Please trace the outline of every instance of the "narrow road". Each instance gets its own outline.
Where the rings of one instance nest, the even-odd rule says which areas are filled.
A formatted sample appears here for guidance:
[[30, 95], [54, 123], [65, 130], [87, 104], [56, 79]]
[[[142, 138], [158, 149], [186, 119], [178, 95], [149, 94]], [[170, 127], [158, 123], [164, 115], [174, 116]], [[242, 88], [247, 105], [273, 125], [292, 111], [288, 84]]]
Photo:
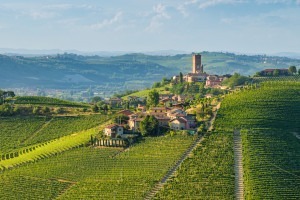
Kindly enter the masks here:
[[185, 152], [182, 156], [176, 163], [166, 174], [159, 183], [156, 184], [148, 193], [145, 197], [144, 199], [146, 200], [150, 200], [151, 199], [158, 193], [160, 189], [162, 189], [165, 183], [174, 175], [176, 171], [185, 159], [191, 154], [193, 150], [197, 148], [200, 143], [202, 142], [203, 138], [203, 136], [199, 136], [193, 143]]
[[22, 142], [22, 144], [26, 143], [26, 142], [31, 140], [33, 138], [40, 132], [45, 128], [53, 121], [54, 117], [51, 118], [51, 119], [47, 121], [36, 131], [26, 139]]
[[242, 159], [243, 161], [242, 150], [242, 142], [241, 137], [240, 130], [234, 130], [234, 163], [235, 181], [235, 196], [237, 200], [243, 200], [244, 198], [244, 188], [243, 169], [243, 164]]
[[[166, 182], [174, 175], [176, 171], [182, 163], [199, 145], [204, 139], [203, 136], [199, 136], [193, 143], [185, 152], [181, 157], [176, 163], [174, 166], [170, 168], [170, 169], [162, 179], [162, 180], [155, 185], [146, 195], [144, 199], [147, 200], [149, 200], [153, 198], [163, 187]], [[213, 117], [209, 120], [208, 131], [211, 131], [213, 128], [213, 123], [215, 120], [217, 113], [217, 112], [220, 107], [220, 103], [217, 103], [219, 104], [214, 107], [217, 110], [213, 113]]]
[[217, 115], [217, 111], [220, 109], [221, 103], [218, 103], [214, 108], [217, 110], [214, 112], [212, 117], [209, 122], [208, 129], [206, 130], [211, 131], [213, 128], [213, 122], [214, 122]]

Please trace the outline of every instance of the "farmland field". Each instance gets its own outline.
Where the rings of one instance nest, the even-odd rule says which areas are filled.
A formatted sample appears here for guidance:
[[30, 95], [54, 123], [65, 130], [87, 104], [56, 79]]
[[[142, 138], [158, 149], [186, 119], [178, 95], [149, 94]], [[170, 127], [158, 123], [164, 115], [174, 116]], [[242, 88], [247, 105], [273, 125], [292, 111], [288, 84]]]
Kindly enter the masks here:
[[277, 81], [275, 82], [268, 82], [262, 83], [260, 88], [253, 90], [248, 90], [229, 95], [224, 99], [216, 121], [216, 126], [218, 130], [227, 129], [241, 129], [243, 149], [243, 159], [245, 194], [245, 199], [300, 199], [300, 140], [296, 137], [300, 130], [300, 82], [288, 82]]
[[[205, 134], [202, 142], [180, 166], [175, 174], [156, 195], [154, 199], [236, 199], [235, 186], [235, 172], [234, 129], [241, 134], [244, 196], [245, 199], [300, 199], [300, 83], [293, 81], [274, 81], [260, 83], [257, 87], [253, 87], [233, 92], [225, 97], [217, 114], [213, 132]], [[58, 117], [52, 118], [16, 119], [17, 127], [11, 127], [12, 119], [3, 118], [2, 129], [7, 131], [0, 132], [4, 136], [2, 151], [8, 150], [20, 147], [18, 143], [12, 143], [8, 133], [12, 134], [17, 130], [23, 130], [19, 140], [28, 145], [51, 140], [64, 136], [62, 142], [55, 140], [44, 147], [44, 153], [35, 156], [35, 151], [23, 157], [33, 162], [24, 164], [16, 168], [6, 170], [13, 159], [2, 160], [4, 170], [0, 171], [0, 199], [14, 199], [18, 198], [35, 199], [143, 199], [164, 176], [195, 140], [194, 136], [177, 135], [146, 138], [125, 151], [120, 148], [94, 148], [90, 147], [72, 148], [84, 141], [88, 141], [91, 134], [96, 134], [95, 129], [85, 130], [107, 122], [106, 116], [101, 115], [80, 117]], [[48, 159], [38, 159], [42, 155]], [[27, 122], [32, 125], [26, 127]], [[61, 148], [59, 144], [66, 145]]]
[[[116, 156], [113, 156], [121, 149], [111, 148], [102, 148], [98, 149], [90, 148], [82, 148], [71, 150], [50, 158], [41, 160], [35, 163], [31, 163], [13, 170], [5, 171], [0, 174], [0, 185], [7, 184], [13, 186], [14, 190], [7, 190], [1, 187], [0, 192], [0, 199], [13, 199], [14, 195], [13, 191], [18, 191], [19, 196], [32, 190], [32, 196], [28, 199], [38, 199], [38, 193], [50, 199], [59, 195], [59, 199], [143, 199], [143, 197], [151, 188], [155, 183], [159, 181], [168, 170], [191, 144], [195, 138], [191, 136], [181, 136], [179, 135], [171, 137], [163, 137], [147, 138], [142, 142], [135, 145], [128, 150]], [[17, 184], [18, 179], [23, 179], [26, 177], [31, 180], [36, 180], [42, 184], [32, 183], [36, 186], [33, 190], [29, 184]], [[10, 177], [16, 177], [11, 180]]]
[[45, 142], [51, 140], [77, 132], [89, 129], [107, 121], [108, 117], [101, 115], [90, 115], [86, 116], [64, 117], [54, 117], [53, 119], [44, 117], [14, 117], [16, 118], [9, 117], [5, 118], [1, 118], [0, 129], [0, 152], [4, 153], [8, 152], [13, 151], [19, 148], [35, 144]]
[[258, 89], [246, 89], [227, 95], [221, 104], [215, 123], [215, 132], [205, 138], [201, 145], [195, 150], [192, 157], [184, 161], [177, 173], [164, 187], [156, 196], [156, 199], [233, 199], [236, 197], [235, 190], [235, 182], [233, 143], [233, 131], [241, 129], [242, 138], [244, 179], [244, 199], [300, 199], [300, 193], [300, 120], [300, 82], [279, 81], [262, 83]]

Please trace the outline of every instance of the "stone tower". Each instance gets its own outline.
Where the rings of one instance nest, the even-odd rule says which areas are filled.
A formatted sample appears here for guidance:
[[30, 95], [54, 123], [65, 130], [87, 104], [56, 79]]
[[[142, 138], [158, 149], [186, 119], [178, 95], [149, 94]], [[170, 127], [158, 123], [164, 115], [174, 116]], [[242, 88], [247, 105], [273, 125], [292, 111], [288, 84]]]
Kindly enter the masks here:
[[203, 73], [203, 66], [201, 60], [201, 54], [193, 54], [192, 59], [193, 64], [192, 69], [192, 73], [197, 73], [197, 74], [199, 73]]

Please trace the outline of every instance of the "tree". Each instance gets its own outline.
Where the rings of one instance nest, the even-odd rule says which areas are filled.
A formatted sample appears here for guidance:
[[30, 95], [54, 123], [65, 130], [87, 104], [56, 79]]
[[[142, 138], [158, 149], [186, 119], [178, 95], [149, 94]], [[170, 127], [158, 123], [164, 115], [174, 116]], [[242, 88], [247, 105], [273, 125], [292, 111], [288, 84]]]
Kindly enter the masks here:
[[161, 83], [159, 82], [155, 82], [152, 87], [153, 88], [157, 88], [161, 86]]
[[[245, 83], [250, 81], [251, 79], [245, 76], [241, 76], [241, 75], [237, 73], [233, 73], [235, 74], [231, 77], [227, 79], [222, 82], [222, 85], [226, 85], [232, 88], [235, 86], [241, 85], [245, 84]], [[271, 76], [274, 74], [270, 74]]]
[[42, 113], [45, 114], [49, 114], [50, 112], [50, 108], [46, 106], [42, 108]]
[[96, 113], [97, 112], [99, 112], [99, 107], [97, 105], [93, 105], [92, 107], [92, 111]]
[[298, 70], [298, 75], [300, 75], [300, 67]]
[[97, 96], [96, 96], [92, 98], [91, 101], [91, 102], [95, 104], [96, 103], [100, 102], [102, 100], [101, 97]]
[[296, 66], [290, 66], [289, 69], [288, 69], [291, 74], [293, 74], [297, 73], [297, 71]]
[[157, 119], [153, 116], [151, 116], [147, 115], [143, 121], [141, 121], [140, 126], [140, 128], [139, 126], [142, 135], [145, 136], [153, 136], [157, 135], [157, 132], [159, 127], [159, 123]]
[[277, 69], [276, 68], [273, 72], [273, 76], [279, 76], [279, 70]]
[[180, 81], [180, 83], [183, 83], [183, 75], [181, 71], [179, 75]]
[[1, 106], [0, 107], [0, 117], [1, 115], [4, 116], [9, 116], [13, 114], [13, 107], [9, 104], [6, 103]]
[[157, 106], [159, 102], [159, 93], [155, 90], [153, 90], [148, 93], [147, 101], [147, 105], [148, 107]]
[[0, 90], [0, 104], [4, 103], [5, 102], [5, 98], [10, 97], [14, 97], [15, 95], [16, 94], [12, 91], [6, 91]]

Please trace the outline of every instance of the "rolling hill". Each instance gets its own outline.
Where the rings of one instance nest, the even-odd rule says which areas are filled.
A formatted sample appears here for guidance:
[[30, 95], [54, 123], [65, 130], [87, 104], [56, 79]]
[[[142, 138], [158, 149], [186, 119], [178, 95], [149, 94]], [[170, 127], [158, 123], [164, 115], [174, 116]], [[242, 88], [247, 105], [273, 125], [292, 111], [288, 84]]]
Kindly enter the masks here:
[[[52, 89], [62, 89], [66, 90], [75, 89], [85, 89], [89, 87], [98, 88], [98, 91], [113, 93], [127, 90], [142, 89], [151, 86], [154, 81], [159, 81], [164, 77], [170, 78], [180, 72], [187, 73], [191, 71], [191, 54], [181, 54], [169, 56], [138, 54], [129, 54], [109, 57], [91, 56], [85, 56], [65, 53], [54, 55], [33, 57], [0, 55], [0, 66], [2, 77], [1, 76], [0, 88], [29, 88]], [[210, 74], [232, 74], [235, 72], [246, 75], [252, 75], [256, 72], [266, 68], [286, 68], [292, 65], [300, 65], [300, 60], [284, 57], [280, 57], [261, 55], [237, 55], [232, 53], [210, 52], [201, 52], [205, 71]]]

